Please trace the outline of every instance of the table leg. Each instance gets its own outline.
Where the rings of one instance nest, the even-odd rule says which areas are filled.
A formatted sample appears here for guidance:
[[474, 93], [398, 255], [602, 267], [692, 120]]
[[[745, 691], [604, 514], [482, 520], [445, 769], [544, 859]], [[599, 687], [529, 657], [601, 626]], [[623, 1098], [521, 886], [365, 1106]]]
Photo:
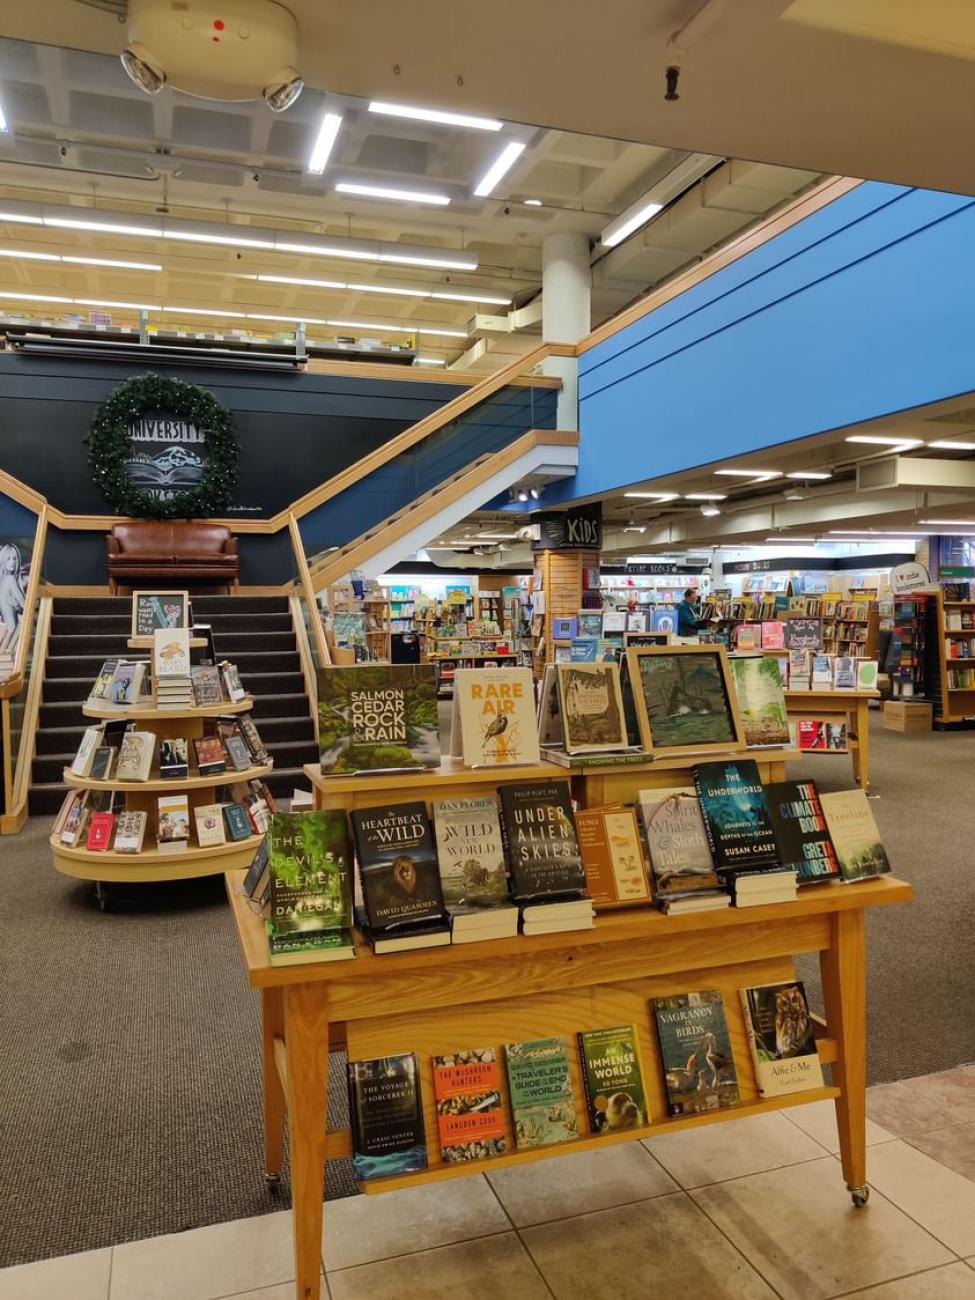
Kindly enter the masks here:
[[299, 984], [286, 987], [284, 1009], [288, 1075], [287, 1084], [290, 1131], [291, 1173], [297, 1300], [320, 1300], [326, 1124], [326, 1098], [328, 1063], [328, 1029], [326, 996], [321, 985]]
[[834, 1083], [841, 1091], [835, 1102], [838, 1126], [842, 1171], [856, 1204], [864, 1204], [866, 1197], [866, 1097], [865, 1040], [866, 1018], [864, 917], [862, 909], [835, 913], [831, 921], [831, 946], [821, 952], [820, 960], [828, 1033], [837, 1041], [838, 1057], [832, 1067]]
[[858, 769], [856, 775], [861, 787], [866, 792], [869, 788], [869, 719], [868, 700], [857, 700], [856, 715], [856, 725], [858, 741], [857, 751], [858, 755]]
[[284, 1039], [284, 1015], [283, 994], [281, 988], [267, 988], [262, 991], [263, 1082], [264, 1094], [264, 1131], [265, 1175], [269, 1183], [277, 1183], [283, 1167], [285, 1108], [284, 1090], [276, 1064], [274, 1047], [275, 1039]]

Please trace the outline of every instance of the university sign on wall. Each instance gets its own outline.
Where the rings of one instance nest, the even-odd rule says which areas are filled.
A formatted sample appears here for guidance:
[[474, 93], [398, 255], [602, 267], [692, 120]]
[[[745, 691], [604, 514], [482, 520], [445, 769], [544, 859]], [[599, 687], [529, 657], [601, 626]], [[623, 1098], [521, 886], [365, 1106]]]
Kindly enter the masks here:
[[130, 447], [126, 468], [131, 483], [142, 488], [157, 500], [171, 499], [178, 493], [198, 487], [203, 477], [207, 456], [206, 435], [192, 422], [160, 413], [136, 418], [127, 425], [126, 434]]

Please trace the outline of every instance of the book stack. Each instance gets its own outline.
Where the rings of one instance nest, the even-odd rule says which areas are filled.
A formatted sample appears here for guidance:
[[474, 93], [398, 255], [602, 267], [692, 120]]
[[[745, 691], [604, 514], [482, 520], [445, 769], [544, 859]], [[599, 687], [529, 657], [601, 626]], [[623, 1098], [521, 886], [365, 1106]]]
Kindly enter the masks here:
[[[352, 936], [352, 892], [351, 857], [345, 813], [336, 809], [301, 813], [274, 813], [269, 817], [267, 834], [268, 940], [271, 965], [292, 965], [310, 962], [352, 959], [356, 956]], [[260, 850], [247, 877], [254, 895], [261, 890], [264, 872]]]
[[437, 858], [444, 901], [450, 918], [452, 943], [465, 943], [512, 937], [518, 933], [519, 913], [508, 897], [507, 876], [497, 801], [490, 796], [464, 799], [434, 801], [432, 807], [435, 829]]
[[499, 790], [502, 831], [509, 872], [509, 893], [520, 906], [523, 933], [530, 935], [592, 928], [595, 913], [590, 899], [585, 895], [586, 875], [578, 845], [568, 784], [565, 780], [501, 786]]
[[797, 871], [783, 868], [767, 799], [755, 760], [739, 760], [699, 764], [692, 770], [715, 869], [737, 906], [749, 906], [795, 899]]
[[667, 915], [724, 908], [730, 905], [731, 899], [716, 871], [697, 795], [693, 787], [681, 786], [641, 790], [638, 795], [640, 810], [650, 858], [655, 902]]
[[738, 908], [795, 901], [797, 894], [797, 873], [793, 870], [777, 870], [736, 876], [733, 883], [734, 893], [734, 905]]
[[364, 905], [357, 920], [376, 954], [450, 945], [451, 924], [443, 898], [433, 831], [423, 801], [352, 811], [351, 818]]
[[161, 709], [193, 709], [195, 702], [189, 657], [189, 631], [184, 628], [156, 629], [154, 633], [153, 665], [156, 681], [156, 708]]

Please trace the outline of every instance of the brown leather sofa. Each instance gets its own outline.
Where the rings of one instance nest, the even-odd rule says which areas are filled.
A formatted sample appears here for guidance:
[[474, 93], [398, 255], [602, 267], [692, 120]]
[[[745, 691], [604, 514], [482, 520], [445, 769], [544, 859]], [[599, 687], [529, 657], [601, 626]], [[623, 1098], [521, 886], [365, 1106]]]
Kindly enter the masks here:
[[185, 581], [194, 580], [227, 585], [228, 592], [239, 583], [239, 564], [238, 541], [226, 527], [201, 521], [172, 521], [140, 520], [116, 524], [106, 539], [109, 583], [112, 594], [117, 594], [120, 584], [131, 587], [147, 580]]

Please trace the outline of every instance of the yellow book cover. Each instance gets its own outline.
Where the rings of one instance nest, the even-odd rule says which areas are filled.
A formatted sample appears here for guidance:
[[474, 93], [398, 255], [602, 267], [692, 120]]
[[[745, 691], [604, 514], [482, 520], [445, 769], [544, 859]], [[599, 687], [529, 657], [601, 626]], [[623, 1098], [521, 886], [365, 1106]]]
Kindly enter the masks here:
[[465, 766], [501, 766], [539, 762], [539, 747], [531, 669], [519, 667], [459, 669], [455, 672], [452, 752], [460, 755]]
[[194, 809], [198, 843], [201, 848], [225, 843], [226, 839], [221, 804], [200, 805]]

